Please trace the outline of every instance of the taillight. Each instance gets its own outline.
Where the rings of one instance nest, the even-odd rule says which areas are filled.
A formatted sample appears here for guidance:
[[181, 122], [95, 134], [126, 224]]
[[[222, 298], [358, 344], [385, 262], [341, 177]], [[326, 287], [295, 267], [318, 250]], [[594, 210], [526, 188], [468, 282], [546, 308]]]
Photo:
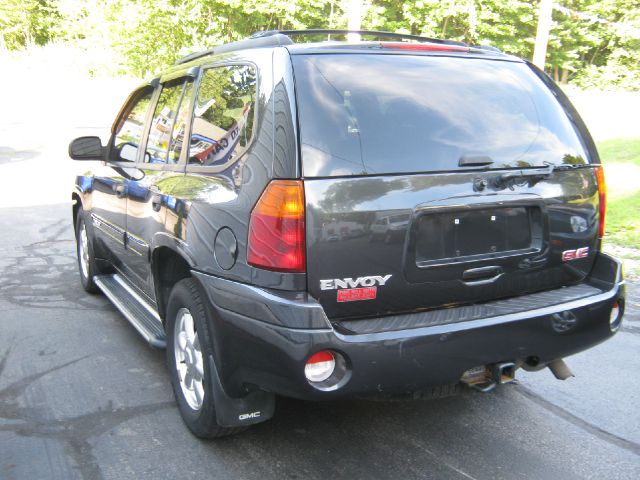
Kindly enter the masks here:
[[467, 46], [447, 44], [427, 43], [390, 42], [381, 42], [381, 47], [388, 49], [408, 50], [423, 51], [449, 51], [468, 52], [471, 50]]
[[305, 222], [304, 189], [302, 181], [294, 180], [273, 180], [268, 185], [255, 206], [251, 214], [249, 229], [247, 261], [251, 265], [263, 269], [286, 272], [305, 272]]
[[598, 187], [599, 205], [599, 237], [603, 239], [605, 232], [606, 201], [606, 186], [604, 174], [604, 170], [602, 166], [597, 166], [595, 170]]

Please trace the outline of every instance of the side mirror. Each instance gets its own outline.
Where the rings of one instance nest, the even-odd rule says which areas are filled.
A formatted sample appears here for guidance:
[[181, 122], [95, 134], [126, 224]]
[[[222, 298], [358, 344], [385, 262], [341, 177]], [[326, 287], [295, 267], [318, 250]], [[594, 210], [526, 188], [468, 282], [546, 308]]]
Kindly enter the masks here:
[[84, 137], [80, 137], [75, 139], [70, 143], [68, 152], [70, 157], [74, 160], [104, 160], [104, 147], [102, 146], [100, 138], [96, 136], [88, 136]]

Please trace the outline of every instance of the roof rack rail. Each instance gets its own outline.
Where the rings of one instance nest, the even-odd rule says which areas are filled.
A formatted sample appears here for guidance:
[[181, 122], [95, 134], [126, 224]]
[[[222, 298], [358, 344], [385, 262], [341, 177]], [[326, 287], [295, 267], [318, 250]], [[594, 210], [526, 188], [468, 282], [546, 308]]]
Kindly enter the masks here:
[[467, 46], [466, 43], [458, 41], [425, 37], [416, 35], [397, 33], [382, 31], [355, 30], [325, 29], [308, 29], [306, 30], [272, 30], [256, 32], [250, 36], [250, 39], [266, 38], [277, 35], [295, 36], [300, 35], [312, 35], [316, 34], [329, 35], [336, 35], [357, 34], [365, 36], [373, 36], [383, 38], [391, 38], [411, 40], [422, 42], [427, 42], [454, 45]]
[[290, 45], [294, 43], [288, 36], [276, 33], [272, 35], [261, 37], [254, 37], [252, 36], [248, 39], [241, 40], [224, 44], [202, 51], [192, 53], [178, 59], [173, 65], [178, 65], [186, 63], [196, 59], [210, 55], [226, 53], [249, 48], [258, 48], [270, 46], [275, 46]]
[[251, 48], [258, 48], [272, 46], [277, 46], [290, 45], [294, 43], [291, 39], [291, 36], [322, 34], [323, 35], [336, 35], [357, 34], [365, 36], [411, 40], [441, 44], [467, 46], [464, 42], [442, 39], [429, 38], [416, 35], [405, 34], [381, 31], [351, 30], [313, 29], [306, 30], [273, 30], [256, 32], [246, 39], [215, 46], [209, 49], [189, 54], [178, 59], [173, 65], [180, 65], [205, 56], [226, 53]]
[[494, 52], [504, 53], [502, 50], [496, 47], [489, 45], [474, 45], [473, 48]]

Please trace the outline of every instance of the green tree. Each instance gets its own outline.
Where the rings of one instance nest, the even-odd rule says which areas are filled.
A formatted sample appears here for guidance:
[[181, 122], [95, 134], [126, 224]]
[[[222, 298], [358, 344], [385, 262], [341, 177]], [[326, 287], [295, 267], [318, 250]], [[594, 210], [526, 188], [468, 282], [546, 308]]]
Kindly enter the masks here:
[[[229, 41], [245, 38], [256, 31], [273, 29], [346, 28], [346, 0], [0, 0], [0, 48], [13, 50], [60, 41], [90, 53], [86, 58], [93, 59], [100, 54], [111, 72], [147, 76], [171, 64], [182, 55]], [[583, 86], [612, 86], [640, 90], [640, 0], [562, 0], [554, 3], [553, 21], [548, 48], [546, 70], [561, 82], [573, 81]], [[537, 21], [538, 1], [497, 0], [363, 0], [363, 28], [384, 30], [460, 40], [473, 44], [487, 44], [528, 59], [532, 57]]]
[[54, 32], [62, 20], [56, 8], [56, 0], [0, 0], [0, 48], [14, 50], [23, 48], [33, 45], [44, 45], [54, 38]]

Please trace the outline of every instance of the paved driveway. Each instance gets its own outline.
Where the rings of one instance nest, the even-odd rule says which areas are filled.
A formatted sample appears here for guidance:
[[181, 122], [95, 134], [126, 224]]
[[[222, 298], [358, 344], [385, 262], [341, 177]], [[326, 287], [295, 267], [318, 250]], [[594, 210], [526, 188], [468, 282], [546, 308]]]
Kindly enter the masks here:
[[319, 403], [279, 399], [275, 418], [235, 437], [205, 443], [190, 435], [178, 415], [164, 365], [164, 353], [150, 348], [103, 296], [84, 294], [78, 279], [68, 199], [74, 169], [85, 168], [66, 159], [65, 147], [72, 135], [103, 133], [126, 90], [105, 99], [100, 82], [81, 84], [50, 81], [45, 90], [27, 74], [10, 89], [0, 89], [4, 115], [0, 117], [0, 479], [184, 479], [188, 478], [253, 479], [401, 478], [470, 479], [635, 479], [640, 478], [640, 381], [640, 288], [630, 284], [629, 312], [622, 331], [609, 342], [567, 360], [577, 377], [564, 382], [556, 381], [548, 371], [532, 374], [519, 373], [520, 382], [483, 395], [473, 392], [440, 401], [378, 402], [359, 400]]

